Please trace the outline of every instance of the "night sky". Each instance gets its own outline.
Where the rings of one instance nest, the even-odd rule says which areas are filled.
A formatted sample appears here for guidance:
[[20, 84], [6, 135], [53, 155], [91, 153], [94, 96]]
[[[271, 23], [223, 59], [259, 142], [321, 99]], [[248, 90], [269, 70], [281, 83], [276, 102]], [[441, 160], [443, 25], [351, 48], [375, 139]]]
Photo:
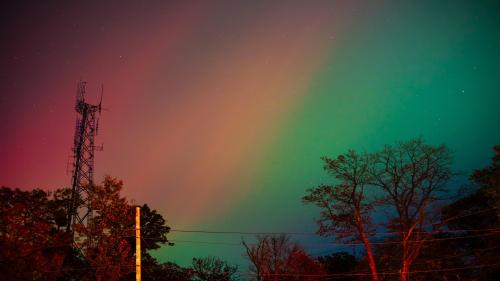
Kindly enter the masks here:
[[[494, 145], [500, 143], [500, 1], [222, 1], [99, 1], [77, 4], [72, 1], [20, 3], [1, 7], [0, 84], [0, 185], [30, 189], [34, 188], [53, 189], [70, 185], [66, 167], [71, 157], [75, 118], [74, 105], [77, 81], [88, 80], [88, 100], [98, 102], [100, 84], [104, 84], [103, 112], [96, 144], [104, 144], [104, 150], [96, 155], [96, 179], [108, 174], [124, 180], [126, 196], [160, 211], [173, 229], [198, 229], [220, 231], [314, 232], [316, 208], [300, 203], [306, 189], [331, 180], [322, 169], [321, 155], [334, 156], [350, 148], [370, 151], [388, 143], [421, 136], [431, 144], [446, 143], [455, 153], [455, 170], [467, 173], [488, 163]], [[165, 247], [156, 252], [157, 258], [187, 264], [193, 256], [215, 255], [242, 265], [244, 260], [240, 235], [220, 235], [173, 233], [168, 237], [176, 242], [175, 247]], [[335, 247], [320, 244], [330, 240], [298, 235], [293, 238], [303, 243], [312, 255], [328, 254]]]

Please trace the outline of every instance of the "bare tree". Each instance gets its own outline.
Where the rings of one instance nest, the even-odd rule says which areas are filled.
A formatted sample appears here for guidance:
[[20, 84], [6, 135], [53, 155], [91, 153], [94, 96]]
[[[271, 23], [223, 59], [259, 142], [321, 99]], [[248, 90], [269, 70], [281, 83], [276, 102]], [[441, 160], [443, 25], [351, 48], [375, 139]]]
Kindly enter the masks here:
[[426, 145], [422, 139], [417, 139], [406, 142], [399, 143], [393, 146], [386, 146], [377, 153], [373, 154], [369, 171], [372, 184], [381, 188], [384, 194], [379, 203], [383, 208], [390, 208], [389, 213], [394, 215], [389, 219], [389, 229], [395, 230], [399, 234], [401, 241], [401, 255], [400, 280], [405, 281], [409, 280], [410, 267], [419, 254], [426, 236], [425, 231], [432, 221], [430, 209], [432, 205], [444, 189], [445, 185], [452, 175], [450, 168], [452, 157], [450, 150], [444, 145], [436, 146]]
[[267, 269], [265, 268], [269, 258], [269, 249], [267, 246], [267, 242], [268, 236], [257, 236], [257, 243], [249, 246], [244, 240], [242, 242], [246, 250], [247, 256], [251, 263], [250, 270], [255, 276], [257, 281], [263, 281], [264, 273]]
[[313, 204], [321, 209], [320, 215], [317, 221], [319, 227], [318, 234], [326, 236], [334, 235], [338, 240], [345, 240], [347, 239], [361, 241], [364, 246], [368, 263], [373, 281], [379, 280], [375, 261], [372, 246], [369, 240], [370, 233], [373, 229], [372, 221], [370, 214], [374, 205], [374, 200], [371, 196], [367, 196], [367, 188], [372, 180], [369, 170], [371, 157], [366, 154], [359, 154], [353, 150], [349, 150], [346, 154], [339, 155], [336, 159], [331, 159], [327, 157], [321, 158], [325, 163], [324, 169], [330, 173], [338, 182], [333, 185], [321, 185], [315, 188], [308, 189], [308, 195], [303, 197], [303, 202]]
[[324, 272], [319, 262], [309, 256], [299, 244], [295, 242], [291, 242], [289, 236], [282, 234], [280, 235], [273, 235], [257, 236], [257, 240], [256, 244], [249, 245], [244, 241], [242, 242], [246, 249], [247, 256], [251, 263], [250, 271], [254, 274], [256, 281], [262, 281], [293, 280], [305, 280], [309, 281], [318, 280], [318, 276], [314, 275], [320, 275]]
[[212, 257], [198, 258], [193, 258], [192, 264], [192, 268], [194, 275], [194, 280], [205, 281], [229, 281], [236, 280], [237, 266], [233, 266], [222, 260], [216, 257]]

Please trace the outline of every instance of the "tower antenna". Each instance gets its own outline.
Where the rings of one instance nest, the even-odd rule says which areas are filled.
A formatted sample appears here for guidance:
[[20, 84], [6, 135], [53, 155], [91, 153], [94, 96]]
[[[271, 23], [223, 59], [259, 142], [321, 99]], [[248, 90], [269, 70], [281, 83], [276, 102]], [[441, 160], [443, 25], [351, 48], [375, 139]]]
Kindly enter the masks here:
[[85, 102], [86, 86], [86, 81], [78, 81], [75, 109], [77, 113], [73, 149], [73, 166], [71, 182], [71, 197], [69, 203], [67, 215], [67, 223], [66, 232], [72, 232], [74, 224], [79, 224], [88, 225], [92, 220], [93, 216], [93, 212], [90, 200], [92, 190], [94, 171], [94, 156], [95, 148], [94, 139], [97, 134], [98, 114], [100, 116], [103, 91], [103, 87], [101, 87], [101, 99], [98, 106]]

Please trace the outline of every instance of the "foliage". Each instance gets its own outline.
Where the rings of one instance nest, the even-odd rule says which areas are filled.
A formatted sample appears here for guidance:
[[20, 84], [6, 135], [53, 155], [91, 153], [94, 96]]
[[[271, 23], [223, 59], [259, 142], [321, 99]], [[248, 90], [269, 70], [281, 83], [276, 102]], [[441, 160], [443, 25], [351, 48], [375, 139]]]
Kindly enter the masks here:
[[[166, 222], [162, 215], [155, 210], [152, 210], [147, 204], [143, 204], [140, 208], [141, 234], [141, 254], [143, 259], [147, 261], [154, 260], [149, 253], [152, 250], [158, 249], [163, 245], [173, 246], [173, 243], [168, 241], [167, 236], [170, 230], [169, 226], [165, 225]], [[135, 215], [129, 220], [127, 222], [127, 233], [129, 234], [125, 238], [134, 250], [135, 248]], [[135, 206], [130, 206], [129, 212], [135, 212]]]
[[88, 272], [87, 279], [91, 280], [95, 279], [100, 280], [118, 280], [134, 269], [134, 260], [132, 259], [133, 251], [124, 234], [128, 233], [132, 234], [129, 222], [135, 217], [126, 199], [120, 196], [120, 192], [123, 186], [122, 182], [107, 176], [102, 184], [89, 186], [87, 188], [91, 190], [89, 198], [94, 212], [92, 219], [85, 225], [74, 224], [75, 236], [80, 240], [78, 244], [82, 249], [89, 264], [93, 270]]
[[62, 275], [64, 257], [68, 250], [69, 241], [65, 233], [57, 228], [56, 218], [58, 209], [50, 199], [50, 193], [37, 189], [30, 191], [24, 191], [2, 187], [0, 191], [0, 250], [0, 271], [4, 280], [55, 280]]
[[[0, 216], [1, 220], [0, 231], [0, 280], [124, 280], [130, 278], [135, 268], [133, 251], [135, 246], [134, 217], [135, 208], [120, 193], [123, 187], [123, 182], [107, 176], [101, 185], [86, 186], [92, 191], [89, 198], [95, 211], [88, 225], [74, 225], [75, 241], [73, 242], [71, 234], [66, 232], [66, 209], [71, 191], [67, 189], [59, 189], [54, 192], [47, 192], [40, 190], [24, 191], [2, 187], [0, 191]], [[144, 204], [141, 210], [141, 225], [143, 229], [143, 259], [146, 266], [165, 271], [165, 267], [161, 266], [149, 255], [148, 251], [159, 248], [161, 244], [169, 243], [166, 236], [170, 229], [161, 215]]]
[[[452, 174], [450, 170], [451, 152], [444, 146], [431, 146], [419, 139], [384, 147], [373, 153], [360, 154], [351, 150], [335, 158], [322, 157], [325, 169], [336, 179], [332, 185], [324, 184], [309, 190], [302, 200], [320, 208], [318, 234], [332, 236], [342, 241], [362, 241], [367, 251], [372, 251], [372, 262], [368, 253], [360, 260], [344, 251], [316, 259], [307, 254], [303, 247], [285, 235], [271, 235], [257, 236], [256, 243], [250, 245], [243, 241], [253, 277], [258, 281], [319, 280], [364, 280], [369, 276], [341, 275], [361, 271], [372, 263], [383, 271], [397, 274], [380, 274], [380, 280], [424, 280], [428, 281], [449, 280], [495, 280], [500, 273], [497, 267], [488, 266], [500, 262], [500, 211], [500, 146], [495, 147], [495, 155], [490, 166], [474, 171], [470, 177], [475, 189], [461, 198], [445, 206], [438, 212], [431, 208], [442, 193]], [[2, 187], [0, 193], [0, 280], [121, 280], [134, 280], [134, 251], [135, 247], [134, 216], [135, 207], [121, 195], [123, 182], [107, 176], [101, 184], [88, 186], [91, 191], [90, 201], [95, 211], [89, 225], [74, 225], [78, 247], [74, 247], [72, 236], [66, 232], [66, 211], [70, 190], [62, 189], [51, 192], [40, 190], [24, 191]], [[160, 264], [149, 252], [165, 245], [174, 245], [166, 239], [170, 229], [161, 215], [144, 203], [141, 207], [142, 251], [143, 279], [163, 281], [221, 281], [238, 280], [237, 267], [215, 257], [195, 258], [189, 269], [170, 262]], [[393, 233], [372, 246], [369, 237], [382, 226]], [[381, 210], [385, 210], [386, 219], [382, 225], [376, 225], [372, 216]], [[376, 268], [371, 275], [378, 277]]]

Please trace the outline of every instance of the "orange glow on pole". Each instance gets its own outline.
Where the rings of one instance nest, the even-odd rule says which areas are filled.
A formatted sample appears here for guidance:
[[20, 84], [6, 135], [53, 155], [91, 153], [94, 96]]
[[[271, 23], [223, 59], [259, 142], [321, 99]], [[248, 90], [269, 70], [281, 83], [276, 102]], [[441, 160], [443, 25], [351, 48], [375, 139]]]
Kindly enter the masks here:
[[137, 206], [136, 209], [136, 258], [136, 281], [141, 281], [141, 255], [140, 236], [140, 207]]

